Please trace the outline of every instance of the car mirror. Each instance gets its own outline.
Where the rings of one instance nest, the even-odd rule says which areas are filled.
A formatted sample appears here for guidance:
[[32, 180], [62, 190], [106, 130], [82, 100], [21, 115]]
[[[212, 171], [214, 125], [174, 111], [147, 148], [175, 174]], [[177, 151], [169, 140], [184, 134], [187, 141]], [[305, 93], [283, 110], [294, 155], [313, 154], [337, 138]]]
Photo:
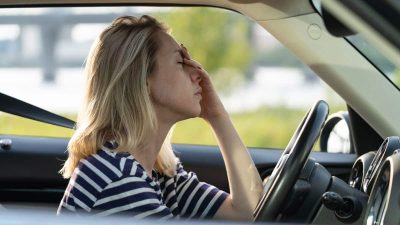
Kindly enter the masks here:
[[337, 37], [341, 37], [348, 36], [356, 34], [356, 32], [355, 32], [350, 29], [333, 15], [328, 11], [324, 5], [324, 1], [318, 0], [312, 0], [313, 5], [322, 17], [325, 26], [329, 33]]
[[355, 153], [352, 140], [352, 136], [350, 126], [350, 122], [348, 112], [341, 111], [331, 115], [328, 119], [323, 128], [321, 132], [320, 141], [320, 148], [321, 152], [338, 153]]

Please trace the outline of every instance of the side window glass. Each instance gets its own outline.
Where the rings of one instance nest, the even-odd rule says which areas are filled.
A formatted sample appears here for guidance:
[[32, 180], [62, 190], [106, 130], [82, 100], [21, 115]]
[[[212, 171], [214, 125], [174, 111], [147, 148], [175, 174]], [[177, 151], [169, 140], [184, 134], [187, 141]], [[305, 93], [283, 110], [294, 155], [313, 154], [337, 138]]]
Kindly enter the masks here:
[[[307, 110], [318, 100], [323, 99], [329, 103], [331, 112], [346, 110], [345, 102], [303, 63], [263, 28], [250, 19], [231, 11], [208, 8], [191, 8], [178, 10], [173, 14], [168, 14], [166, 21], [172, 28], [172, 34], [179, 40], [187, 45], [195, 58], [201, 62], [209, 72], [224, 104], [245, 144], [251, 147], [284, 149]], [[181, 122], [176, 125], [173, 141], [177, 143], [184, 143], [213, 145], [217, 144], [210, 128], [200, 119], [194, 119]], [[202, 20], [191, 20], [185, 18], [196, 18], [198, 15], [205, 15]], [[319, 150], [319, 145], [315, 144], [315, 150]], [[212, 24], [216, 26], [207, 25]]]
[[[0, 112], [0, 135], [18, 135], [31, 136], [54, 137], [71, 137], [74, 131], [70, 129], [52, 125], [36, 121], [5, 113]], [[71, 116], [66, 116], [72, 119], [76, 119]]]
[[[169, 8], [149, 7], [133, 7], [63, 8], [0, 9], [0, 20], [12, 22], [0, 24], [0, 86], [0, 92], [17, 98], [50, 111], [75, 120], [81, 104], [84, 84], [84, 61], [95, 38], [115, 17], [125, 14], [132, 14], [136, 15], [147, 14], [154, 16], [165, 22], [171, 29], [171, 33], [180, 42], [184, 43], [194, 58], [202, 64], [208, 71], [224, 104], [245, 144], [250, 147], [271, 148], [284, 148], [307, 110], [316, 100], [323, 99], [329, 103], [332, 112], [345, 110], [345, 103], [307, 67], [267, 32], [253, 21], [235, 12], [207, 7], [173, 7]], [[0, 134], [70, 137], [74, 131], [25, 119], [0, 112]], [[173, 143], [216, 145], [211, 129], [201, 119], [193, 119], [177, 123], [173, 137]], [[61, 15], [65, 17], [74, 17], [75, 22], [61, 23], [57, 18]], [[33, 21], [25, 24], [21, 21]]]
[[[91, 40], [85, 40], [85, 34], [79, 37], [76, 33], [80, 24], [64, 23], [57, 18], [61, 16], [73, 16], [68, 8], [53, 8], [9, 9], [0, 9], [0, 59], [0, 92], [76, 121], [78, 109], [81, 103], [84, 82], [83, 69], [84, 60], [89, 50]], [[43, 123], [0, 112], [0, 134], [55, 137], [69, 137], [73, 135], [73, 130]]]

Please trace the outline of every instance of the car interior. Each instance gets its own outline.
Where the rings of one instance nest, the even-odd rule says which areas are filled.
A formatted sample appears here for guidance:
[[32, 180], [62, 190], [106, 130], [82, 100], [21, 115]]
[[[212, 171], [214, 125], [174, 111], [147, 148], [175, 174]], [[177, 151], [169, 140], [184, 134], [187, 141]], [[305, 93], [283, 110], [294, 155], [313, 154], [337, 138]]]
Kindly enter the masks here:
[[[400, 183], [400, 119], [399, 88], [368, 58], [345, 37], [357, 34], [366, 35], [369, 44], [374, 46], [400, 69], [399, 25], [396, 21], [400, 13], [400, 4], [392, 1], [378, 3], [367, 0], [353, 2], [342, 0], [329, 1], [287, 0], [217, 0], [102, 0], [98, 1], [84, 0], [55, 0], [17, 1], [5, 0], [0, 3], [0, 9], [27, 8], [135, 6], [213, 7], [231, 10], [249, 18], [266, 30], [306, 65], [345, 101], [346, 111], [331, 111], [325, 100], [320, 100], [311, 105], [284, 148], [249, 147], [249, 151], [264, 182], [264, 194], [254, 212], [254, 222], [273, 223], [340, 224], [398, 224], [400, 220], [398, 200]], [[55, 213], [68, 182], [58, 172], [67, 156], [68, 138], [4, 134], [0, 132], [0, 213], [5, 215], [16, 209], [51, 209]], [[187, 170], [196, 172], [200, 180], [214, 185], [229, 193], [229, 185], [222, 156], [217, 146], [175, 143], [173, 148]], [[0, 92], [0, 112], [74, 130], [76, 121]], [[7, 23], [6, 19], [0, 17], [0, 23]], [[320, 151], [311, 151], [317, 146]]]

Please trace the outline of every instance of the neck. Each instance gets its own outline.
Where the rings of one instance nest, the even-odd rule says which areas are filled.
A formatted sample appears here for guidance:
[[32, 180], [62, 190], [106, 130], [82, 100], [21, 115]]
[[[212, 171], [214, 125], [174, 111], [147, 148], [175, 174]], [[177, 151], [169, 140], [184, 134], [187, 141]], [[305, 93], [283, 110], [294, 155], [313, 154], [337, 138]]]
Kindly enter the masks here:
[[158, 129], [153, 134], [149, 134], [148, 137], [138, 148], [131, 152], [135, 159], [142, 165], [149, 177], [152, 177], [152, 171], [154, 168], [156, 160], [166, 137], [168, 133], [172, 126], [172, 124], [158, 123]]

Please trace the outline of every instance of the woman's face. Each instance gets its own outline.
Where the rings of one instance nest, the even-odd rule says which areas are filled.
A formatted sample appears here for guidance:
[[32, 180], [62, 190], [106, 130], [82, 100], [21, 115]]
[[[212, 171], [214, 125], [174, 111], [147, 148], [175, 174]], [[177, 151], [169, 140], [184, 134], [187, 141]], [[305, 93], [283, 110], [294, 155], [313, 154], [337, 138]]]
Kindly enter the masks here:
[[156, 67], [154, 72], [149, 76], [148, 83], [152, 100], [158, 119], [166, 122], [170, 122], [174, 123], [186, 119], [198, 116], [201, 112], [201, 108], [200, 104], [201, 98], [200, 76], [193, 67], [183, 64], [183, 60], [182, 47], [169, 35], [164, 32], [159, 32], [158, 35], [160, 46], [159, 50], [156, 55]]

